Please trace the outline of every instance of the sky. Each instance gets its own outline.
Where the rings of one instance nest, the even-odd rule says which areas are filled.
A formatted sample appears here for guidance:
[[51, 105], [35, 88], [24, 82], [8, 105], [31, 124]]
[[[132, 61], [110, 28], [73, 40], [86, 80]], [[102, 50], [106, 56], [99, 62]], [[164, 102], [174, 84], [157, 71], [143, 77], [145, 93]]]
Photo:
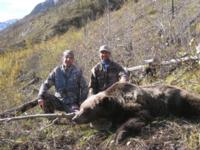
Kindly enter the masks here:
[[37, 4], [46, 1], [44, 0], [0, 0], [0, 22], [2, 22], [12, 19], [20, 19], [29, 14]]

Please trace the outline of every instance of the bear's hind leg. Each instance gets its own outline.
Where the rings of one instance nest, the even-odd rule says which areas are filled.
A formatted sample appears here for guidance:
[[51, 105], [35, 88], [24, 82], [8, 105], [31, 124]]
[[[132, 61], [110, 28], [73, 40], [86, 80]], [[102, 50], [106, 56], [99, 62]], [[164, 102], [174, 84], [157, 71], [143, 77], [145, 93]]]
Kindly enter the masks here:
[[117, 131], [115, 141], [116, 145], [117, 144], [121, 143], [124, 139], [131, 135], [137, 135], [146, 124], [146, 123], [139, 118], [130, 118], [130, 119], [120, 126], [120, 127]]

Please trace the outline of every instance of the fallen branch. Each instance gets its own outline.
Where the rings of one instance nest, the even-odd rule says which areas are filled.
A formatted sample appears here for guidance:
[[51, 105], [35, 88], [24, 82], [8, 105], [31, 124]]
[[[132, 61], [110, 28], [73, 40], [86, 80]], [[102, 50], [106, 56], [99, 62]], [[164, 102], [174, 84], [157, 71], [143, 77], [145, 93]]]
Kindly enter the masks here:
[[23, 113], [28, 110], [36, 106], [37, 106], [38, 102], [37, 103], [37, 99], [31, 101], [21, 105], [17, 107], [11, 109], [4, 112], [0, 113], [0, 117], [15, 116], [17, 113], [18, 115]]
[[[160, 62], [159, 66], [160, 65], [162, 66], [176, 64], [183, 62], [192, 61], [198, 61], [199, 59], [199, 57], [197, 56], [188, 56], [184, 57], [175, 59], [167, 60], [169, 61], [164, 61]], [[135, 71], [144, 70], [146, 66], [147, 65], [137, 65], [139, 66], [136, 66], [132, 67], [126, 69], [131, 72], [131, 71]], [[153, 62], [153, 59], [149, 59], [144, 61], [147, 63], [148, 64]]]
[[74, 117], [75, 113], [67, 113], [69, 114], [65, 113], [62, 113], [58, 114], [38, 114], [34, 115], [20, 116], [14, 117], [4, 118], [0, 119], [0, 123], [3, 122], [7, 122], [19, 120], [29, 119], [40, 118], [56, 118], [54, 117], [65, 118], [70, 119]]

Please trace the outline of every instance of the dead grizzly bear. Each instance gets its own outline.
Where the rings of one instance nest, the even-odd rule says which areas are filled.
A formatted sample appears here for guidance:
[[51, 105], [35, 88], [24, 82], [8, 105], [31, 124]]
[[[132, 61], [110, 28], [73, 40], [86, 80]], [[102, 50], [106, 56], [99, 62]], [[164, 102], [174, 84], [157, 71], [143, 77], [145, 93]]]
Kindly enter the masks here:
[[155, 117], [162, 116], [167, 116], [171, 114], [186, 117], [198, 115], [200, 114], [200, 97], [199, 97], [184, 90], [176, 87], [163, 85], [149, 86], [140, 87], [133, 84], [127, 83], [117, 83], [112, 86], [106, 90], [90, 97], [81, 104], [80, 109], [72, 120], [79, 124], [84, 123], [88, 123], [100, 119], [104, 119], [108, 120], [112, 122], [113, 128], [117, 128], [116, 137], [116, 143], [120, 142], [129, 135], [133, 135], [139, 133], [142, 127], [143, 127]]

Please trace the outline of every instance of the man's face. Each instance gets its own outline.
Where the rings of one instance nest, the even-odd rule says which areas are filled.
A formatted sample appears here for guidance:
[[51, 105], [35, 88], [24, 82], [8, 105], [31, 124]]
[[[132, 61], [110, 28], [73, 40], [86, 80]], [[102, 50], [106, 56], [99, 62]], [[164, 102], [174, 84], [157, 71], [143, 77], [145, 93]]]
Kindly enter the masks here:
[[74, 61], [74, 58], [70, 56], [67, 56], [63, 58], [63, 65], [67, 67], [72, 65]]
[[101, 53], [100, 51], [100, 56], [101, 60], [106, 60], [110, 59], [110, 53], [106, 51], [102, 51]]

